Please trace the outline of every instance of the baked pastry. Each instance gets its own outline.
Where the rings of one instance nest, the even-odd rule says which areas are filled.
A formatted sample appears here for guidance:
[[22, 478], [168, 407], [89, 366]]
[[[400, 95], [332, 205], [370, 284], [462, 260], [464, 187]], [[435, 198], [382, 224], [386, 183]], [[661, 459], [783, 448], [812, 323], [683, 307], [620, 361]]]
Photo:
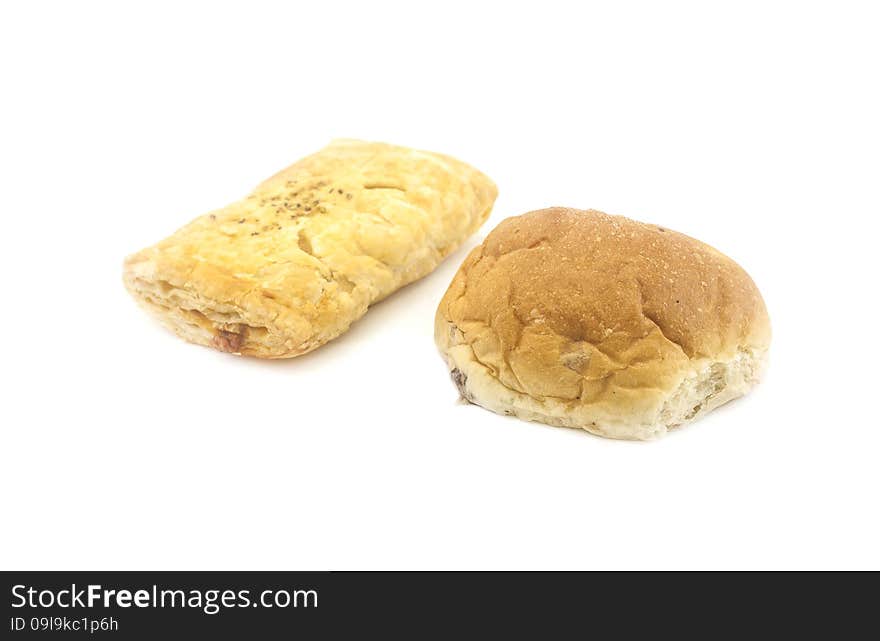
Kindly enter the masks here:
[[487, 219], [497, 194], [495, 184], [478, 170], [448, 156], [379, 143], [340, 139], [263, 182], [247, 198], [198, 218], [164, 240], [125, 259], [124, 284], [139, 302], [182, 338], [224, 351], [265, 358], [285, 358], [303, 354], [342, 334], [375, 303], [401, 287], [428, 274]]
[[624, 439], [649, 439], [694, 419], [749, 390], [760, 379], [772, 333], [762, 296], [749, 276], [734, 261], [709, 246], [675, 231], [592, 210], [550, 208], [506, 219], [463, 261], [436, 313], [435, 339], [464, 398], [492, 411], [559, 426], [580, 428], [601, 436]]

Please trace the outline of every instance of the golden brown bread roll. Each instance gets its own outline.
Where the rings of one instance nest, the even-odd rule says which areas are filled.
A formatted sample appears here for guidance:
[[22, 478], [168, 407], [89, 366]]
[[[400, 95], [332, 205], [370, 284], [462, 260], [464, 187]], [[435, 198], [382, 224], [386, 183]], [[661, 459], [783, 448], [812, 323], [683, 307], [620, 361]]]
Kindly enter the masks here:
[[437, 309], [434, 337], [464, 398], [493, 411], [559, 426], [581, 428], [598, 435], [624, 439], [647, 439], [663, 434], [747, 392], [760, 378], [770, 341], [770, 324], [762, 297], [750, 277], [734, 261], [704, 243], [668, 229], [594, 211], [550, 208], [506, 219], [466, 258]]
[[132, 255], [125, 261], [124, 282], [137, 301], [185, 340], [230, 352], [266, 358], [283, 358], [304, 354], [343, 333], [375, 303], [405, 285], [426, 275], [487, 219], [497, 194], [495, 184], [479, 171], [448, 156], [380, 143], [340, 140], [269, 178], [244, 199], [198, 218], [158, 244]]

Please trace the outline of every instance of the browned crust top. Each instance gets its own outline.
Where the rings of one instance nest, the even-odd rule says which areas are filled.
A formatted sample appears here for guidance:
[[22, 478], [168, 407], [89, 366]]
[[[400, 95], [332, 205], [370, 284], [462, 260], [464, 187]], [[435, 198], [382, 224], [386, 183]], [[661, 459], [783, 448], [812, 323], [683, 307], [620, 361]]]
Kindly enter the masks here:
[[599, 212], [554, 207], [503, 220], [465, 260], [438, 309], [438, 337], [444, 320], [462, 333], [453, 343], [469, 343], [476, 358], [509, 387], [537, 396], [546, 395], [585, 399], [583, 384], [605, 380], [614, 372], [614, 384], [632, 388], [663, 388], [674, 385], [692, 358], [728, 358], [740, 349], [766, 349], [770, 339], [769, 320], [761, 294], [748, 274], [732, 260], [706, 244], [669, 229]]

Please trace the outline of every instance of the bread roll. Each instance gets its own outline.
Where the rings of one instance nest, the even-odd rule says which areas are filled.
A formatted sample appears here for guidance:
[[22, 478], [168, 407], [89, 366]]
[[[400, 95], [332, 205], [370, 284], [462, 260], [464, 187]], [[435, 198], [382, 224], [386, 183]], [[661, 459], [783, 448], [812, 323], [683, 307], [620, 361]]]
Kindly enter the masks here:
[[463, 261], [436, 313], [435, 338], [463, 398], [495, 412], [554, 425], [583, 429], [601, 436], [622, 439], [650, 439], [686, 423], [747, 392], [760, 379], [772, 334], [763, 299], [750, 277], [734, 261], [709, 246], [680, 233], [593, 210], [549, 208], [506, 219]]
[[487, 219], [497, 194], [496, 186], [484, 174], [448, 156], [379, 143], [341, 140], [298, 162], [259, 185], [249, 196], [224, 208], [199, 217], [163, 241], [126, 259], [123, 282], [139, 303], [185, 340], [229, 352], [267, 358], [286, 358], [306, 353], [343, 333], [375, 303], [401, 287], [427, 274]]

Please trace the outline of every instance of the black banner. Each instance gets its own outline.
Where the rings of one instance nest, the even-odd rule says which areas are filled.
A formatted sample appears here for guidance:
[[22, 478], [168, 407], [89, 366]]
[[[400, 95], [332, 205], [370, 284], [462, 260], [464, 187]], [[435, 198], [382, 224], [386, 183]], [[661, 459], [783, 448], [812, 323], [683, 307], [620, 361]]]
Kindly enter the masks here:
[[710, 637], [721, 631], [747, 634], [790, 633], [800, 627], [816, 634], [824, 630], [838, 638], [846, 630], [865, 634], [877, 627], [871, 618], [877, 595], [875, 589], [862, 589], [855, 576], [839, 574], [817, 575], [677, 573], [557, 573], [235, 572], [6, 572], [2, 575], [4, 614], [2, 639], [86, 637], [125, 639], [218, 635], [235, 638], [334, 638], [392, 633], [415, 638], [440, 632], [451, 638], [510, 630], [542, 638], [570, 637], [572, 631], [614, 638], [641, 633], [698, 633]]

